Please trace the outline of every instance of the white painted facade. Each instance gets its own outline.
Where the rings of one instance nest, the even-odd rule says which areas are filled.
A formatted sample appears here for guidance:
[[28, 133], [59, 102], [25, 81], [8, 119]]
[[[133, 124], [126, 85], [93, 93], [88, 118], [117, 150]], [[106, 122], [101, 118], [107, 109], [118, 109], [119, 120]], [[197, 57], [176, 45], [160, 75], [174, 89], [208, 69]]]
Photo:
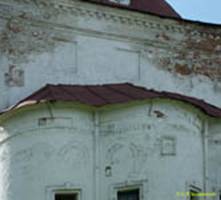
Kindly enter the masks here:
[[[168, 100], [152, 102], [134, 103], [121, 106], [110, 106], [103, 109], [94, 111], [85, 107], [74, 104], [57, 103], [53, 105], [46, 105], [34, 106], [9, 114], [2, 122], [4, 129], [1, 134], [1, 165], [1, 199], [40, 199], [53, 200], [53, 191], [67, 189], [80, 191], [82, 200], [91, 199], [116, 199], [117, 190], [129, 187], [139, 187], [141, 192], [141, 199], [177, 199], [176, 193], [187, 191], [192, 184], [203, 190], [204, 184], [203, 152], [202, 127], [201, 115], [197, 109], [175, 101], [171, 104]], [[163, 154], [163, 142], [167, 139], [172, 139], [175, 143], [174, 150], [170, 155]], [[159, 119], [155, 113], [159, 109], [165, 116]]]
[[[81, 200], [116, 200], [117, 191], [126, 188], [134, 187], [140, 189], [140, 200], [159, 199], [170, 200], [181, 198], [176, 196], [177, 192], [189, 191], [189, 186], [195, 186], [206, 192], [219, 192], [221, 188], [221, 173], [219, 166], [221, 162], [219, 154], [221, 137], [221, 120], [208, 117], [192, 106], [175, 101], [161, 100], [155, 100], [114, 106], [108, 106], [101, 109], [94, 109], [81, 105], [70, 103], [41, 104], [25, 108], [3, 115], [0, 120], [0, 200], [54, 200], [54, 192], [62, 190], [77, 191]], [[202, 35], [203, 25], [178, 21], [145, 14], [78, 1], [46, 2], [40, 0], [35, 3], [15, 0], [6, 2], [0, 1], [0, 29], [1, 33], [0, 56], [0, 89], [1, 93], [0, 104], [1, 110], [13, 105], [17, 102], [48, 83], [81, 84], [95, 84], [129, 82], [155, 89], [176, 92], [203, 99], [217, 106], [221, 106], [221, 87], [219, 79], [198, 74], [183, 76], [170, 70], [174, 66], [162, 66], [161, 58], [172, 57], [174, 63], [211, 61], [219, 58], [217, 52], [209, 53], [202, 49], [195, 49], [201, 53], [199, 58], [190, 58], [194, 49], [185, 49], [186, 57], [180, 58], [178, 54], [184, 47], [180, 44], [188, 40], [186, 32], [200, 39], [209, 37], [210, 32], [219, 34], [221, 29], [204, 25], [209, 31]], [[163, 113], [163, 117], [157, 117], [154, 111], [159, 111]], [[169, 148], [164, 147], [164, 142], [172, 142]]]

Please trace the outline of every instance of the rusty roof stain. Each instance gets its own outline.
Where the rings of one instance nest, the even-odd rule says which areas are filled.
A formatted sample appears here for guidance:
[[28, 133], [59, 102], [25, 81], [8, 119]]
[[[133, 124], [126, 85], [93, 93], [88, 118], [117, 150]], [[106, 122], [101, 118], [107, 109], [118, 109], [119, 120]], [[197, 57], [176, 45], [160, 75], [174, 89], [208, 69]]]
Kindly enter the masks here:
[[176, 100], [188, 103], [198, 108], [206, 114], [212, 117], [221, 117], [221, 109], [206, 102], [200, 99], [195, 98], [175, 93], [162, 91], [162, 92], [157, 91], [153, 90], [149, 90], [143, 87], [137, 86], [130, 83], [121, 83], [117, 84], [91, 85], [66, 85], [62, 84], [54, 85], [48, 84], [31, 95], [17, 103], [17, 104], [6, 111], [2, 112], [2, 114], [9, 111], [14, 110], [18, 108], [42, 102], [61, 101], [73, 102], [77, 102], [91, 106], [96, 107], [101, 107], [106, 105], [110, 105], [122, 103], [126, 103], [134, 101], [154, 99], [159, 98]]
[[156, 15], [170, 17], [177, 18], [181, 18], [181, 17], [165, 0], [131, 0], [131, 2], [129, 5], [125, 5], [118, 3], [111, 2], [110, 0], [83, 0], [81, 1], [86, 1], [103, 5], [106, 5], [111, 7], [120, 8], [137, 11], [140, 12], [156, 14]]

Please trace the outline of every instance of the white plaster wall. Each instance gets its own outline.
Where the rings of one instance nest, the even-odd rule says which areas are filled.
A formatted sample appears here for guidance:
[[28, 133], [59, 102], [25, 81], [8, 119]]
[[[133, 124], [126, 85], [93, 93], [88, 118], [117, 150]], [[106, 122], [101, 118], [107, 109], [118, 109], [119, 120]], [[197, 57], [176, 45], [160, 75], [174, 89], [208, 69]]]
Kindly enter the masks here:
[[[99, 119], [95, 124], [94, 111], [81, 106], [68, 103], [42, 104], [21, 109], [2, 118], [1, 125], [5, 130], [1, 129], [0, 156], [0, 167], [1, 171], [0, 178], [0, 198], [4, 200], [25, 199], [40, 199], [51, 200], [50, 191], [54, 189], [81, 189], [82, 200], [91, 199], [115, 199], [118, 188], [137, 185], [141, 186], [142, 194], [142, 199], [177, 199], [176, 192], [185, 192], [191, 184], [203, 189], [203, 165], [201, 123], [198, 110], [178, 102], [156, 101], [152, 103], [131, 104], [107, 107], [101, 110], [97, 110]], [[161, 156], [161, 141], [164, 136], [175, 138], [176, 149], [175, 155]], [[111, 167], [111, 175], [106, 174], [105, 167]]]
[[[173, 54], [183, 49], [182, 44], [187, 42], [185, 31], [195, 34], [198, 31], [208, 36], [210, 32], [219, 32], [219, 28], [206, 27], [208, 33], [200, 26], [191, 24], [185, 25], [175, 21], [123, 10], [108, 8], [76, 1], [66, 2], [73, 10], [56, 9], [49, 6], [26, 3], [16, 1], [4, 2], [0, 1], [0, 24], [1, 40], [5, 34], [9, 36], [0, 45], [1, 49], [0, 68], [0, 110], [10, 106], [48, 83], [83, 84], [97, 84], [123, 82], [130, 82], [150, 88], [177, 92], [203, 99], [217, 106], [221, 106], [220, 81], [199, 75], [182, 76], [164, 69], [158, 61], [165, 56], [173, 58], [180, 55]], [[103, 111], [100, 118], [101, 135], [100, 140], [100, 165], [97, 173], [100, 177], [96, 178], [100, 199], [107, 199], [114, 194], [113, 188], [123, 186], [127, 183], [132, 184], [144, 184], [144, 198], [156, 199], [161, 198], [167, 199], [176, 198], [175, 193], [181, 191], [186, 191], [189, 184], [194, 184], [203, 189], [203, 173], [202, 127], [194, 109], [187, 106], [182, 110], [180, 106], [154, 103], [153, 106], [147, 105]], [[5, 128], [0, 137], [2, 141], [9, 136], [14, 136], [0, 145], [0, 181], [0, 198], [5, 200], [42, 198], [47, 195], [43, 191], [47, 185], [49, 189], [55, 187], [82, 187], [86, 192], [82, 199], [92, 198], [94, 185], [92, 147], [92, 140], [93, 122], [92, 113], [73, 108], [58, 108], [53, 111], [56, 117], [56, 121], [51, 121], [48, 107], [43, 106], [30, 111], [22, 112], [7, 121]], [[208, 171], [210, 188], [220, 186], [219, 156], [219, 142], [211, 142], [208, 146]], [[74, 156], [79, 143], [89, 150], [87, 164], [79, 162], [78, 167], [71, 164], [67, 166], [63, 163], [70, 158], [61, 153], [74, 151]], [[160, 140], [162, 136], [176, 137], [176, 156], [160, 156]], [[120, 151], [115, 154], [114, 163], [109, 162], [107, 154], [111, 145]], [[211, 123], [211, 138], [219, 138], [220, 123], [214, 127]], [[210, 56], [202, 50], [201, 54], [215, 62], [217, 52]], [[112, 176], [107, 177], [104, 172], [107, 165], [112, 167]], [[38, 118], [49, 117], [45, 125], [39, 127]], [[24, 71], [24, 85], [17, 84], [23, 77], [18, 76], [19, 69]], [[185, 51], [184, 62], [193, 62], [188, 56], [191, 51]], [[171, 39], [167, 42], [164, 37], [155, 38], [164, 33]], [[125, 157], [131, 158], [131, 149], [137, 156], [132, 157], [132, 161], [127, 161]], [[162, 112], [164, 116], [157, 118], [154, 110]], [[7, 86], [6, 75], [11, 75], [10, 84]], [[68, 143], [76, 140], [78, 144], [72, 146]], [[11, 66], [16, 66], [11, 74], [9, 70]], [[73, 149], [65, 149], [65, 144]], [[26, 16], [20, 16], [24, 12]]]
[[[9, 102], [8, 99], [8, 93], [7, 88], [5, 84], [5, 80], [4, 75], [7, 71], [7, 67], [9, 63], [8, 59], [6, 57], [1, 54], [0, 57], [0, 67], [1, 71], [0, 76], [0, 92], [1, 96], [0, 103], [0, 109], [2, 109], [8, 106], [7, 103]], [[6, 25], [6, 21], [1, 19], [0, 20], [0, 32], [2, 32], [4, 28], [2, 28]]]
[[[5, 131], [0, 134], [7, 136], [8, 140], [2, 140], [0, 147], [0, 167], [1, 171], [0, 176], [0, 199], [4, 200], [27, 199], [37, 200], [42, 199], [49, 200], [53, 199], [51, 192], [55, 189], [65, 190], [80, 189], [82, 194], [81, 199], [90, 199], [93, 195], [93, 160], [92, 115], [87, 111], [82, 111], [77, 108], [69, 107], [61, 108], [57, 107], [52, 109], [54, 120], [50, 119], [50, 115], [49, 110], [43, 106], [42, 108], [32, 109], [26, 112], [22, 112], [18, 113], [5, 123]], [[47, 117], [48, 119], [39, 125], [38, 119]]]
[[[189, 113], [177, 106], [173, 105], [155, 103], [152, 105], [145, 105], [129, 108], [107, 111], [101, 114], [101, 194], [101, 199], [107, 199], [116, 198], [116, 188], [142, 185], [142, 195], [141, 199], [176, 199], [181, 197], [176, 196], [176, 192], [184, 192], [188, 191], [191, 184], [203, 189], [203, 161], [202, 140], [200, 120], [193, 114]], [[161, 141], [165, 136], [175, 138], [176, 144], [176, 150], [175, 155], [161, 155]], [[153, 112], [160, 111], [165, 115], [161, 118], [157, 118]], [[110, 176], [105, 173], [105, 167], [111, 167], [112, 172]]]
[[209, 189], [212, 191], [216, 192], [218, 194], [220, 193], [221, 185], [221, 168], [220, 170], [221, 160], [220, 156], [221, 148], [221, 124], [220, 120], [211, 120], [209, 124], [208, 131], [208, 179], [207, 177], [208, 181]]

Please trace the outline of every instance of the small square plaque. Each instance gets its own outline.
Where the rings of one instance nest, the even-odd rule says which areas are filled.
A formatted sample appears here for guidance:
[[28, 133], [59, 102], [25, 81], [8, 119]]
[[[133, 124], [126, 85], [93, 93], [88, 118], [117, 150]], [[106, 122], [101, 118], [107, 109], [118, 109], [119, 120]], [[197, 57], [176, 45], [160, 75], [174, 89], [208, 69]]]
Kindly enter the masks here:
[[161, 138], [161, 155], [176, 155], [176, 139], [173, 137], [165, 137]]

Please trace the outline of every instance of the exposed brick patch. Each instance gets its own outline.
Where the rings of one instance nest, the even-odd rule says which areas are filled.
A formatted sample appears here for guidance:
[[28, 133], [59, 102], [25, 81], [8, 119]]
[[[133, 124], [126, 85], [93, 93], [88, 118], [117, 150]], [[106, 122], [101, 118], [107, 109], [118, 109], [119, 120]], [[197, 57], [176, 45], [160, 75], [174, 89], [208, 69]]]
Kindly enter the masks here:
[[164, 33], [159, 33], [161, 34], [157, 34], [156, 37], [158, 39], [162, 41], [170, 41], [170, 37]]
[[189, 36], [186, 41], [186, 44], [187, 48], [194, 48], [199, 49], [205, 51], [214, 52], [218, 50], [219, 51], [218, 45], [219, 47], [221, 43], [221, 38], [218, 36], [214, 36], [210, 35], [212, 36], [206, 38], [196, 37], [191, 37]]
[[9, 23], [8, 26], [8, 30], [14, 33], [18, 33], [24, 31], [24, 26], [23, 28], [20, 24], [19, 26], [19, 23]]
[[212, 80], [221, 81], [221, 33], [216, 30], [207, 30], [195, 29], [192, 26], [191, 29], [187, 30], [183, 36], [183, 40], [178, 42], [179, 41], [165, 41], [168, 39], [162, 36], [166, 34], [161, 33], [157, 36], [159, 40], [163, 42], [167, 42], [172, 48], [165, 49], [160, 51], [157, 49], [155, 49], [154, 53], [156, 56], [154, 60], [160, 68], [168, 71], [172, 73], [184, 76], [195, 75], [200, 75], [208, 77]]
[[206, 76], [212, 79], [217, 79], [221, 80], [221, 66], [220, 68], [218, 67], [213, 67], [201, 66], [197, 66], [195, 67], [194, 68], [194, 73], [197, 74]]
[[35, 54], [39, 54], [46, 51], [51, 51], [53, 50], [55, 46], [55, 42], [53, 38], [53, 34], [51, 30], [46, 30], [48, 29], [41, 30], [37, 27], [31, 26], [24, 18], [18, 17], [13, 17], [8, 20], [8, 21], [4, 28], [0, 34], [0, 53], [4, 54], [5, 55], [14, 63], [20, 64], [28, 61], [30, 54], [35, 53]]
[[179, 63], [175, 64], [175, 72], [182, 75], [190, 75], [192, 72], [188, 65], [186, 64], [177, 64]]

